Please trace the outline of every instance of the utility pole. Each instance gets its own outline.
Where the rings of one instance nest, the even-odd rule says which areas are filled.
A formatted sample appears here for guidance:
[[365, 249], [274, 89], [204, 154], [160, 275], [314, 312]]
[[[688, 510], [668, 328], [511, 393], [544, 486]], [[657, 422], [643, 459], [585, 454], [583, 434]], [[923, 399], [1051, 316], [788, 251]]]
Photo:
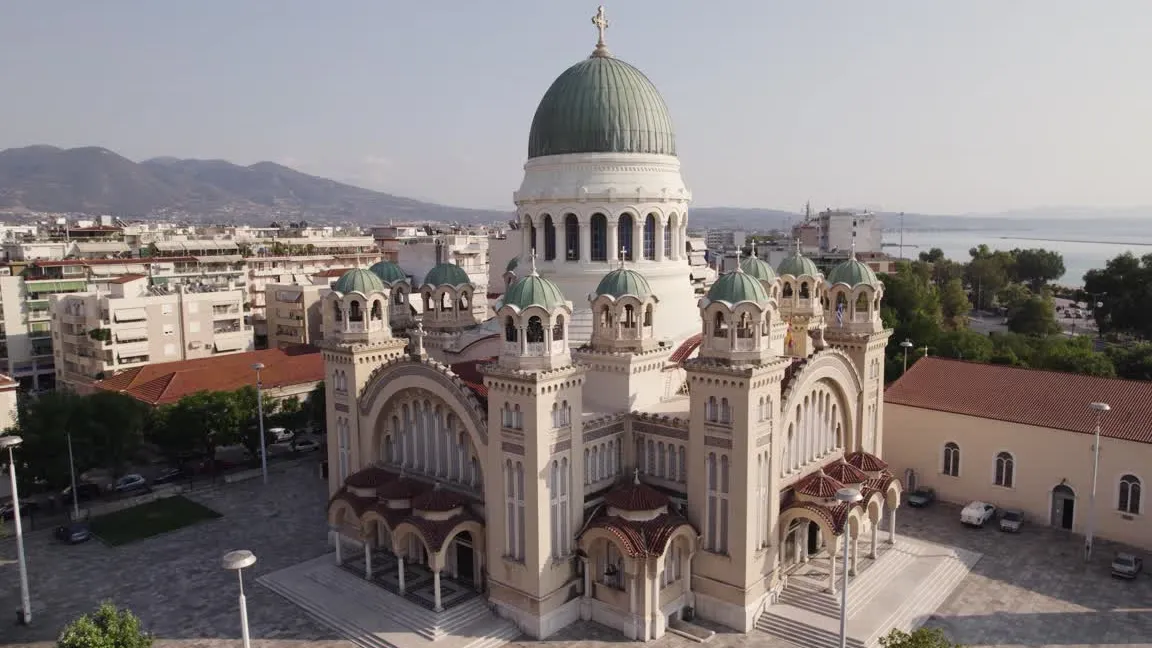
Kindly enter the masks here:
[[899, 247], [899, 258], [903, 261], [904, 237], [904, 212], [900, 212]]

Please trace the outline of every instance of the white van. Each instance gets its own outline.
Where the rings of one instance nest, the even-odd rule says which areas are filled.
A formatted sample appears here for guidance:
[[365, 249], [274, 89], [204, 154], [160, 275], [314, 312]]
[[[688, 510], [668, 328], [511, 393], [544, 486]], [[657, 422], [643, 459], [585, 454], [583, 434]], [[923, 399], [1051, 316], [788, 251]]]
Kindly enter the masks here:
[[285, 428], [278, 427], [269, 429], [269, 433], [272, 437], [274, 443], [279, 443], [291, 441], [294, 437], [294, 433]]
[[974, 501], [967, 505], [961, 512], [961, 522], [966, 525], [977, 527], [983, 527], [985, 523], [994, 518], [996, 511], [996, 507], [988, 503], [978, 501]]

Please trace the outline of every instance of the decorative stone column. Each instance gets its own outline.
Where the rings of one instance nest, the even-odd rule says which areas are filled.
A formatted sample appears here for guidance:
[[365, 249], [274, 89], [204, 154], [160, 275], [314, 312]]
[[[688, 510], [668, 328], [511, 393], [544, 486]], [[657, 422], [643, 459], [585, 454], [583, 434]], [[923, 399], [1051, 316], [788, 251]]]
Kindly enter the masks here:
[[581, 263], [587, 263], [591, 261], [591, 245], [590, 222], [582, 218], [579, 222], [580, 248], [578, 257]]
[[874, 559], [878, 558], [877, 553], [878, 532], [881, 520], [877, 520], [871, 523], [871, 532], [869, 558]]
[[364, 548], [365, 564], [365, 579], [370, 581], [372, 578], [372, 553], [370, 544], [366, 539], [363, 544]]
[[643, 215], [633, 221], [633, 225], [632, 258], [637, 261], [645, 260], [644, 251], [645, 253], [644, 232], [644, 224], [646, 223], [647, 215]]
[[856, 576], [858, 567], [859, 551], [859, 534], [852, 537], [849, 576]]
[[591, 620], [591, 600], [593, 599], [591, 571], [592, 569], [590, 557], [583, 556], [580, 558], [583, 570], [583, 592], [580, 609], [581, 617], [582, 620]]
[[438, 613], [443, 611], [443, 608], [441, 604], [441, 571], [437, 569], [433, 571], [434, 601], [434, 611]]
[[397, 554], [398, 578], [398, 589], [401, 596], [405, 595], [406, 591], [405, 580], [404, 559], [401, 554]]
[[833, 538], [828, 551], [830, 559], [829, 582], [829, 586], [828, 591], [832, 594], [836, 594], [837, 591], [836, 584], [837, 562], [836, 557], [837, 557], [836, 550], [837, 545], [836, 538]]
[[339, 531], [335, 531], [335, 557], [337, 566], [342, 565], [342, 535]]
[[895, 517], [896, 509], [894, 506], [889, 513], [889, 532], [888, 543], [891, 545], [895, 545], [896, 541], [896, 521]]
[[656, 261], [665, 261], [665, 256], [664, 241], [665, 237], [666, 225], [663, 218], [658, 218], [656, 222], [655, 233], [655, 253], [654, 257]]
[[607, 220], [606, 247], [606, 257], [610, 265], [614, 266], [619, 262], [621, 249], [618, 236], [619, 226], [619, 217]]

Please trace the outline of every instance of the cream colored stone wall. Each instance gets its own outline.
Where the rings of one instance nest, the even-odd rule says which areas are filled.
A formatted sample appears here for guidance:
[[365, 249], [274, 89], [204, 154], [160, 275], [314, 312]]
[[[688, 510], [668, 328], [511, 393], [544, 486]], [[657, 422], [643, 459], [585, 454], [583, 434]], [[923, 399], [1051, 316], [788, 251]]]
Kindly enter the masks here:
[[[941, 500], [964, 504], [974, 500], [988, 501], [1002, 508], [1023, 509], [1030, 524], [1050, 524], [1053, 488], [1064, 482], [1076, 492], [1073, 531], [1084, 534], [1088, 519], [1092, 477], [1093, 437], [1088, 434], [1003, 422], [893, 404], [886, 406], [885, 457], [896, 475], [905, 480], [908, 470], [914, 471], [917, 485], [934, 488]], [[1145, 548], [1152, 548], [1152, 517], [1148, 513], [1147, 497], [1142, 497], [1143, 511], [1138, 515], [1126, 515], [1117, 510], [1120, 478], [1128, 473], [1140, 478], [1143, 491], [1152, 477], [1152, 444], [1102, 438], [1096, 505], [1096, 536]], [[1014, 459], [1014, 484], [1010, 488], [994, 485], [996, 454], [1010, 452]], [[955, 477], [943, 474], [944, 446], [948, 441], [958, 444], [961, 454], [959, 474]]]

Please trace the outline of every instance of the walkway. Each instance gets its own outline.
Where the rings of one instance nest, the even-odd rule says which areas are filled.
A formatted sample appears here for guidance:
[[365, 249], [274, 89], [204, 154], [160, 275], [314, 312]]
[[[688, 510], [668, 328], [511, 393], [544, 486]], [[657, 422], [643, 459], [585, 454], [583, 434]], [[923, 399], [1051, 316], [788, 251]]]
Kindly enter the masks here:
[[[901, 537], [895, 547], [883, 546], [876, 560], [860, 558], [858, 576], [848, 578], [848, 645], [857, 648], [874, 648], [879, 637], [896, 628], [908, 630], [921, 626], [964, 579], [982, 555], [978, 553], [953, 547]], [[834, 648], [839, 645], [840, 594], [828, 593], [830, 561], [825, 555], [814, 559], [792, 574], [776, 605], [770, 606], [756, 624], [758, 629], [806, 648]], [[837, 564], [837, 588], [840, 584], [842, 565]]]

